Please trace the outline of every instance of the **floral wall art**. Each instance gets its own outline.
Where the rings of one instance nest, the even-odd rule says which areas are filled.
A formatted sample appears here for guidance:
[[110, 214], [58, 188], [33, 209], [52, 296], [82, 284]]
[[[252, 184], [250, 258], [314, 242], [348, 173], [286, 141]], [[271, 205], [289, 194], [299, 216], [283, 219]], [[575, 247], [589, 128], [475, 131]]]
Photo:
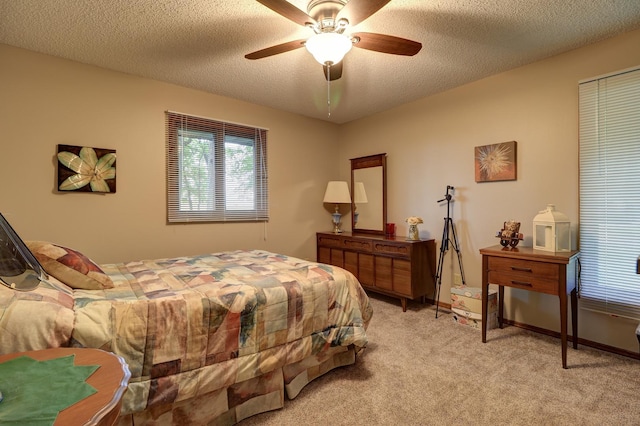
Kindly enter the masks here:
[[58, 145], [57, 155], [58, 161], [58, 191], [96, 192], [101, 193], [116, 193], [116, 154], [115, 150], [67, 145]]
[[516, 172], [517, 168], [516, 141], [494, 144], [475, 147], [475, 182], [486, 182], [516, 180], [517, 175]]

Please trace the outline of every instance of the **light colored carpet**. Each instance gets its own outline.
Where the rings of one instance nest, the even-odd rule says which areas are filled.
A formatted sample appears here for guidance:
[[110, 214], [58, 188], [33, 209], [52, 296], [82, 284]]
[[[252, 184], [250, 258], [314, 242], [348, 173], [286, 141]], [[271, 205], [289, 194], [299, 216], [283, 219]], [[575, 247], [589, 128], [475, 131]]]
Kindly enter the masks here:
[[568, 369], [562, 369], [560, 340], [511, 326], [488, 331], [487, 343], [482, 344], [480, 331], [454, 323], [449, 313], [441, 311], [437, 320], [434, 306], [410, 303], [406, 312], [402, 312], [398, 301], [371, 295], [375, 314], [368, 330], [369, 344], [354, 365], [334, 370], [310, 383], [294, 400], [286, 400], [284, 409], [258, 415], [245, 420], [240, 425], [437, 425], [640, 425], [640, 361], [581, 346], [575, 351], [569, 343]]

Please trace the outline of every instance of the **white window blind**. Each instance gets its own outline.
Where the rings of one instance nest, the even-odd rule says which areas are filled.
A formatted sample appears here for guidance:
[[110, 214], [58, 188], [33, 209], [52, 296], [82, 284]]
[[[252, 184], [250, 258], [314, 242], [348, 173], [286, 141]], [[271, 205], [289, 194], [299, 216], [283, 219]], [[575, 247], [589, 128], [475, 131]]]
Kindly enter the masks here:
[[268, 191], [266, 145], [267, 130], [168, 111], [166, 115], [166, 150], [168, 222], [255, 221], [268, 221]]
[[640, 69], [635, 69], [581, 83], [579, 88], [580, 148], [580, 201], [581, 307], [632, 318], [640, 318], [640, 276], [636, 272], [637, 259], [640, 254]]

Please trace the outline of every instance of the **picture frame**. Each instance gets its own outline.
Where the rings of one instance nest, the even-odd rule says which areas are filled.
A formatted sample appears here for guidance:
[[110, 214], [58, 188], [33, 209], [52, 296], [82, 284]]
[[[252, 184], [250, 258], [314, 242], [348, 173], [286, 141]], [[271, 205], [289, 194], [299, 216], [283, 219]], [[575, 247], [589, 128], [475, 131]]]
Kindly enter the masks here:
[[517, 145], [516, 141], [511, 141], [489, 145], [479, 146], [474, 148], [475, 181], [479, 183], [485, 182], [508, 181], [517, 180]]
[[61, 192], [71, 192], [116, 193], [116, 151], [111, 149], [97, 148], [58, 144], [57, 149], [57, 189]]

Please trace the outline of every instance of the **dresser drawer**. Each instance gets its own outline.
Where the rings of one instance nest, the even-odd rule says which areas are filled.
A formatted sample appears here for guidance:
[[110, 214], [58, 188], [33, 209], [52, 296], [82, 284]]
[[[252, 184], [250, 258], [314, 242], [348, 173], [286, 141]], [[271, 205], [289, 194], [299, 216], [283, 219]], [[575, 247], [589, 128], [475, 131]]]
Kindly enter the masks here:
[[525, 276], [530, 275], [540, 279], [544, 279], [557, 280], [560, 275], [560, 265], [558, 264], [534, 261], [518, 259], [505, 258], [489, 257], [488, 262], [488, 268], [491, 273], [495, 272], [506, 273], [522, 274]]
[[535, 276], [530, 273], [518, 273], [498, 271], [494, 271], [490, 270], [488, 274], [488, 283], [505, 286], [556, 295], [558, 294], [558, 280], [548, 279]]
[[339, 236], [335, 236], [319, 235], [317, 238], [317, 243], [319, 246], [330, 247], [342, 247], [342, 241], [343, 239]]
[[393, 290], [393, 267], [392, 258], [388, 257], [378, 256], [374, 256], [374, 265], [375, 287], [386, 290], [391, 291]]
[[370, 253], [372, 250], [372, 242], [369, 240], [359, 239], [343, 238], [343, 247], [346, 249]]
[[330, 264], [331, 262], [331, 249], [326, 247], [318, 247], [317, 250], [317, 261], [320, 263]]
[[375, 282], [374, 277], [374, 256], [370, 254], [358, 254], [358, 273], [357, 277], [362, 284], [368, 286], [373, 286]]
[[409, 258], [411, 249], [409, 244], [395, 244], [387, 242], [377, 242], [377, 241], [373, 243], [373, 250], [375, 254], [385, 254], [404, 257]]
[[413, 297], [412, 291], [411, 278], [411, 264], [408, 260], [398, 259], [393, 259], [393, 290], [400, 294], [406, 295], [408, 297]]

